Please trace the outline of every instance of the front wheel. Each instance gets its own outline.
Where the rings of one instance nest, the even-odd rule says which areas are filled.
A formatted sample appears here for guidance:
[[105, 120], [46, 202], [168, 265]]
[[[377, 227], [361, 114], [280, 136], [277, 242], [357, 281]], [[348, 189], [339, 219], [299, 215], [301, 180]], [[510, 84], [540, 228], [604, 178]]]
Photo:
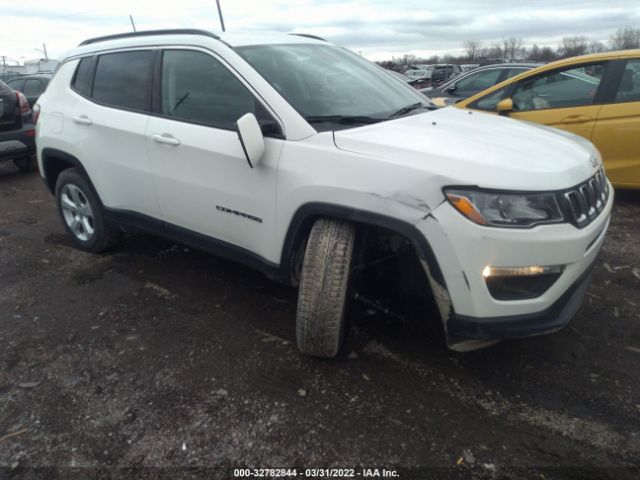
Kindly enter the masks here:
[[348, 280], [355, 237], [355, 227], [349, 222], [331, 219], [318, 219], [312, 227], [306, 248], [301, 274], [297, 309], [296, 330], [297, 346], [302, 353], [314, 356], [329, 358], [336, 356], [340, 349], [344, 336], [345, 325], [344, 314]]
[[81, 250], [98, 253], [111, 249], [117, 244], [121, 236], [121, 232], [110, 227], [105, 223], [102, 205], [90, 182], [75, 169], [71, 168], [63, 171], [57, 179], [55, 192], [58, 209], [66, 230], [71, 235], [76, 246]]

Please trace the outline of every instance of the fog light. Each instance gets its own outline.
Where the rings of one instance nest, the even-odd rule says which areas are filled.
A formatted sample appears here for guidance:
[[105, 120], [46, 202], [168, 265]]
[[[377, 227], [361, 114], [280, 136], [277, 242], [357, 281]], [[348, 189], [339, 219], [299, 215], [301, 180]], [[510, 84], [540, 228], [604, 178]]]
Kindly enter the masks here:
[[481, 271], [490, 293], [496, 300], [518, 300], [529, 299], [538, 297], [547, 291], [555, 282], [560, 276], [564, 268], [563, 266], [536, 266], [514, 267], [495, 267], [487, 266]]

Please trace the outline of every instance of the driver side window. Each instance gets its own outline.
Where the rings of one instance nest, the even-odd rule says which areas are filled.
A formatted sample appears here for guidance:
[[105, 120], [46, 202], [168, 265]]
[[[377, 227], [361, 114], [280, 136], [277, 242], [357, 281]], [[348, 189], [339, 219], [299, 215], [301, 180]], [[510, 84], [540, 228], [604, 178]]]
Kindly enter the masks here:
[[555, 70], [518, 83], [513, 92], [512, 97], [515, 111], [528, 111], [555, 108], [563, 108], [592, 105], [605, 70], [604, 63], [567, 68], [560, 70]]
[[161, 96], [161, 112], [163, 116], [222, 129], [234, 130], [236, 121], [246, 113], [254, 113], [261, 124], [274, 123], [262, 105], [244, 85], [219, 61], [206, 53], [187, 50], [166, 50], [163, 54]]

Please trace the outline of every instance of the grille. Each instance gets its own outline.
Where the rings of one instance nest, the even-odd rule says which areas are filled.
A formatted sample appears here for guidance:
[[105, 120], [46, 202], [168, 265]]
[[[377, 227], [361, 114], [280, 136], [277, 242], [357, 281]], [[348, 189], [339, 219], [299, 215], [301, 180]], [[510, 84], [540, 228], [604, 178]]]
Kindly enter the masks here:
[[569, 190], [561, 193], [561, 199], [568, 221], [579, 228], [586, 226], [594, 220], [604, 208], [607, 202], [609, 194], [609, 187], [603, 169], [600, 169], [595, 175], [588, 180]]

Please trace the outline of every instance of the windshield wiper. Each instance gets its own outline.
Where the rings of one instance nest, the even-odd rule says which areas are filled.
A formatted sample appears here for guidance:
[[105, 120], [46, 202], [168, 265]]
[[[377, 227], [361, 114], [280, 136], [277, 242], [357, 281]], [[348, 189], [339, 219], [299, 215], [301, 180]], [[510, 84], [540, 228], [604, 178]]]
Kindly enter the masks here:
[[371, 124], [387, 120], [384, 118], [378, 118], [366, 116], [356, 116], [334, 115], [327, 115], [325, 116], [308, 116], [304, 118], [310, 123], [335, 123], [345, 125]]
[[422, 108], [432, 110], [430, 106], [426, 105], [422, 102], [419, 102], [402, 108], [392, 114], [388, 117], [389, 119], [398, 117], [406, 114], [418, 109]]

